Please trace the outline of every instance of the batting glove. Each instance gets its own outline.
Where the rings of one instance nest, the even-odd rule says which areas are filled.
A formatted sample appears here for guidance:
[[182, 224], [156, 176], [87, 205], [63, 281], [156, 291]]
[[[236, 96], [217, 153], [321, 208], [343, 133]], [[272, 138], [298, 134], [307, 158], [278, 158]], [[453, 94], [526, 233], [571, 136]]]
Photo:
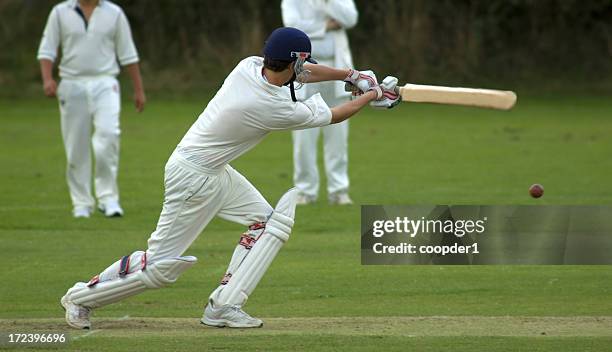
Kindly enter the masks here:
[[374, 89], [378, 84], [376, 76], [373, 71], [369, 70], [363, 71], [358, 71], [351, 69], [348, 76], [343, 80], [347, 83], [345, 87], [346, 91], [353, 91], [354, 95]]
[[385, 108], [390, 109], [392, 108], [401, 102], [401, 96], [399, 95], [399, 91], [397, 87], [398, 81], [396, 77], [391, 76], [387, 76], [382, 82], [379, 87], [382, 89], [382, 93], [377, 100], [371, 102], [370, 105], [375, 108]]

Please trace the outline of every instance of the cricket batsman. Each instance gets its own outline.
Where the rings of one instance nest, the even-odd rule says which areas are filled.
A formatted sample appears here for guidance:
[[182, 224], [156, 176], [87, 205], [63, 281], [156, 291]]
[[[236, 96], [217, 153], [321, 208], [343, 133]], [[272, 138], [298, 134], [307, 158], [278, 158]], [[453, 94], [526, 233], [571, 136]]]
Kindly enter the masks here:
[[[74, 328], [91, 328], [90, 316], [93, 309], [102, 307], [152, 288], [160, 288], [176, 281], [183, 271], [194, 265], [197, 258], [182, 255], [215, 216], [244, 225], [247, 229], [240, 238], [221, 283], [210, 295], [201, 322], [207, 326], [245, 328], [262, 327], [263, 321], [244, 312], [242, 308], [282, 246], [289, 238], [293, 226], [298, 190], [291, 189], [281, 197], [275, 208], [271, 207], [254, 186], [228, 164], [254, 147], [270, 132], [318, 127], [341, 122], [352, 116], [369, 103], [377, 107], [392, 107], [400, 98], [395, 91], [397, 79], [389, 76], [379, 85], [373, 73], [316, 65], [311, 57], [311, 41], [305, 33], [295, 28], [285, 27], [277, 29], [268, 37], [263, 50], [264, 57], [249, 57], [241, 61], [229, 75], [219, 90], [180, 142], [165, 166], [165, 196], [157, 227], [148, 240], [148, 248], [123, 257], [86, 283], [78, 282], [62, 297], [61, 303], [65, 310], [67, 323]], [[318, 93], [303, 101], [296, 101], [295, 92], [302, 84], [334, 80], [347, 81], [358, 87], [362, 93], [355, 99], [330, 109]]]

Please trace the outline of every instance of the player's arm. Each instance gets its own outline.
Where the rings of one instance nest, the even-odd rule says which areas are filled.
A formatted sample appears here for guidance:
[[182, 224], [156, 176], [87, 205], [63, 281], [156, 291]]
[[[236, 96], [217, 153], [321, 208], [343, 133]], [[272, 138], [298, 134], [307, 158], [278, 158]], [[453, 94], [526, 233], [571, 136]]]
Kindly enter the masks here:
[[338, 80], [350, 83], [358, 88], [362, 93], [375, 88], [379, 86], [375, 75], [373, 71], [359, 71], [351, 69], [340, 69], [318, 64], [304, 64], [304, 68], [310, 71], [309, 75], [305, 75], [305, 81], [300, 81], [303, 83], [313, 83], [317, 82]]
[[138, 112], [142, 112], [144, 108], [146, 101], [146, 97], [144, 91], [141, 74], [138, 62], [124, 66], [133, 84], [134, 96], [134, 100], [136, 108]]
[[144, 108], [146, 101], [139, 64], [139, 57], [131, 34], [131, 30], [127, 18], [123, 12], [120, 12], [119, 19], [118, 18], [115, 38], [116, 52], [119, 63], [125, 68], [133, 83], [134, 95], [134, 104], [138, 112], [141, 112]]
[[40, 59], [40, 66], [41, 74], [43, 82], [43, 86], [44, 94], [49, 97], [53, 97], [56, 95], [57, 85], [55, 80], [54, 80], [52, 72], [53, 68], [53, 62], [48, 59]]
[[[328, 22], [328, 30], [331, 26], [334, 29], [350, 29], [356, 25], [358, 18], [358, 12], [356, 8], [355, 4], [353, 0], [345, 1], [347, 0], [331, 0], [327, 2], [325, 11], [330, 18]], [[334, 23], [336, 27], [334, 28]]]
[[319, 64], [304, 64], [304, 68], [310, 71], [310, 73], [307, 77], [306, 82], [301, 83], [314, 83], [318, 82], [339, 80], [341, 81], [346, 79], [349, 75], [351, 71], [350, 69], [339, 69]]
[[51, 97], [56, 96], [57, 84], [53, 77], [53, 66], [58, 54], [58, 49], [61, 41], [60, 37], [59, 20], [56, 8], [54, 8], [49, 15], [43, 34], [37, 54], [37, 59], [39, 60], [44, 92], [46, 96]]
[[365, 106], [369, 103], [379, 98], [377, 91], [371, 90], [354, 99], [338, 106], [331, 108], [332, 115], [331, 124], [339, 123], [349, 118], [354, 115]]

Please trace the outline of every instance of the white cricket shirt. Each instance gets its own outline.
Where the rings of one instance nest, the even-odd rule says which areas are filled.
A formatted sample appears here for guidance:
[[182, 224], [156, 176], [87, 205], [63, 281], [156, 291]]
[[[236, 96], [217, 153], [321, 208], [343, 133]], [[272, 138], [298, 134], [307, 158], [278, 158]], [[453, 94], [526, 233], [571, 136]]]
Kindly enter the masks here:
[[178, 151], [182, 156], [204, 168], [211, 170], [218, 170], [254, 147], [271, 131], [303, 129], [324, 126], [331, 123], [332, 114], [330, 109], [318, 93], [303, 102], [292, 102], [289, 87], [279, 87], [268, 83], [262, 74], [263, 58], [254, 56], [242, 60], [228, 76], [222, 86], [178, 145]]
[[93, 12], [88, 23], [80, 10], [77, 0], [69, 0], [56, 5], [50, 13], [39, 48], [37, 58], [56, 61], [58, 46], [62, 47], [62, 57], [59, 67], [60, 77], [69, 79], [82, 77], [107, 75], [116, 76], [119, 72], [118, 60], [121, 65], [128, 65], [139, 61], [138, 55], [132, 39], [131, 31], [126, 17], [120, 7], [107, 0], [100, 0]]

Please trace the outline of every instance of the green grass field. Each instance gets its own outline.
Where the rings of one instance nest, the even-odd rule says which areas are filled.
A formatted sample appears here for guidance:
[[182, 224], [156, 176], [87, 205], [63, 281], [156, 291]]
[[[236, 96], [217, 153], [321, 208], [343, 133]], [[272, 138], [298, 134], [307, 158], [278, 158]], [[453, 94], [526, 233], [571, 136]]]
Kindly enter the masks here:
[[[144, 247], [161, 208], [164, 164], [178, 141], [203, 109], [208, 96], [199, 101], [151, 101], [144, 114], [138, 116], [126, 102], [122, 119], [122, 142], [120, 180], [125, 218], [108, 220], [99, 214], [88, 220], [73, 220], [64, 178], [65, 163], [56, 104], [53, 100], [0, 101], [0, 274], [0, 332], [67, 331], [73, 337], [69, 344], [57, 348], [84, 351], [138, 350], [155, 351], [319, 350], [378, 351], [475, 351], [591, 351], [612, 350], [612, 266], [360, 266], [360, 206], [334, 207], [327, 205], [323, 193], [315, 206], [299, 207], [293, 234], [245, 307], [248, 312], [265, 320], [265, 328], [253, 330], [210, 329], [197, 324], [207, 297], [223, 274], [242, 227], [219, 220], [213, 221], [186, 254], [198, 256], [200, 262], [170, 288], [152, 291], [95, 312], [92, 331], [86, 332], [67, 329], [58, 300], [76, 280], [87, 280], [121, 256]], [[350, 152], [351, 196], [359, 204], [612, 204], [612, 101], [607, 97], [526, 98], [519, 95], [519, 105], [509, 113], [464, 108], [406, 104], [391, 111], [366, 110], [351, 121]], [[273, 133], [259, 146], [233, 164], [273, 203], [293, 184], [290, 133]], [[546, 195], [537, 201], [528, 197], [528, 185], [538, 182], [545, 186]]]

